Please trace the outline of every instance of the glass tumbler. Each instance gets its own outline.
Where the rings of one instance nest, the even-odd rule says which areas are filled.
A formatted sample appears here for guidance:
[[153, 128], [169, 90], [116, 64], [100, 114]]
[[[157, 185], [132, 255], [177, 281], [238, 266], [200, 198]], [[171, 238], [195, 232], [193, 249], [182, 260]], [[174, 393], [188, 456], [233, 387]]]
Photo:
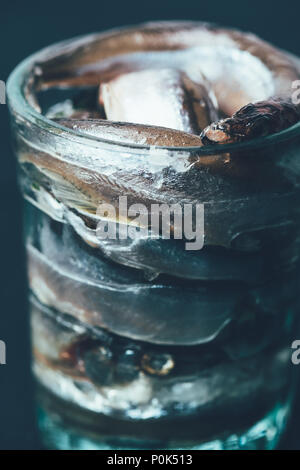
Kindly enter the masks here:
[[[31, 74], [37, 55], [24, 61], [12, 73], [7, 86], [14, 148], [18, 161], [19, 180], [24, 200], [24, 221], [28, 268], [29, 297], [32, 331], [33, 370], [37, 383], [38, 418], [45, 447], [61, 449], [270, 449], [277, 445], [289, 414], [296, 382], [295, 368], [291, 361], [291, 345], [298, 332], [299, 296], [300, 126], [296, 125], [277, 134], [245, 143], [211, 147], [168, 148], [124, 144], [82, 134], [50, 120], [38, 112], [28, 93]], [[153, 206], [176, 204], [184, 210], [184, 204], [201, 204], [204, 209], [204, 230], [201, 250], [186, 250], [186, 239], [167, 238], [132, 225], [132, 219], [120, 216], [120, 196], [128, 205], [141, 204], [152, 214]], [[99, 213], [99, 207], [103, 202], [116, 208], [115, 220], [116, 237], [98, 237], [99, 222], [107, 219], [107, 214]], [[128, 225], [136, 231], [135, 238], [118, 236]]]

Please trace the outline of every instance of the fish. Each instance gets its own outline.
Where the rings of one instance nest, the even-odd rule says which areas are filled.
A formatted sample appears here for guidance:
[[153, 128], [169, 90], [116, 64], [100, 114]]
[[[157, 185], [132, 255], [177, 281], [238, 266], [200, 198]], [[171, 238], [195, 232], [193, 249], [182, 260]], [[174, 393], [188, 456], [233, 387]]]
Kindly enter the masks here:
[[209, 124], [218, 118], [216, 99], [204, 78], [195, 83], [185, 73], [174, 69], [166, 69], [153, 70], [149, 69], [142, 71], [123, 74], [108, 82], [101, 84], [99, 99], [105, 110], [106, 116], [109, 121], [121, 121], [146, 125], [160, 126], [194, 134], [198, 134]]
[[272, 96], [286, 97], [290, 95], [292, 81], [299, 79], [299, 69], [289, 55], [253, 34], [244, 33], [234, 29], [228, 29], [199, 22], [174, 22], [145, 23], [128, 29], [114, 30], [106, 33], [96, 34], [65, 42], [42, 51], [34, 59], [34, 75], [37, 88], [42, 89], [53, 87], [95, 86], [110, 81], [124, 74], [149, 69], [173, 68], [185, 72], [192, 80], [200, 82], [203, 74], [211, 84], [218, 101], [219, 108], [229, 117], [248, 103], [267, 99]]
[[146, 146], [189, 147], [203, 147], [200, 137], [181, 130], [171, 129], [165, 126], [142, 124], [127, 122], [121, 122], [102, 119], [56, 119], [56, 122], [61, 125], [88, 135], [104, 140], [127, 144], [137, 144]]
[[250, 103], [243, 107], [231, 117], [214, 123], [206, 127], [201, 133], [201, 137], [203, 145], [227, 144], [248, 141], [258, 137], [264, 137], [284, 130], [300, 121], [300, 106], [294, 104], [291, 99], [274, 98], [269, 100], [254, 103]]

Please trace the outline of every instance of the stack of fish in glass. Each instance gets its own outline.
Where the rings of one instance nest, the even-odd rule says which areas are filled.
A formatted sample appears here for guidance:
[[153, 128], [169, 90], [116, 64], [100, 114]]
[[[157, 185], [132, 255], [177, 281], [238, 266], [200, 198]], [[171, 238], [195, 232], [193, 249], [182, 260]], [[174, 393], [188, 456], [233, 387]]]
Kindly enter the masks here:
[[45, 445], [51, 448], [88, 449], [267, 449], [276, 447], [290, 412], [296, 380], [295, 368], [291, 366], [291, 341], [297, 337], [299, 302], [299, 198], [300, 107], [295, 96], [300, 73], [299, 59], [250, 34], [198, 22], [158, 22], [89, 35], [51, 46], [25, 60], [13, 71], [8, 84], [8, 95], [20, 184], [25, 200], [25, 239], [27, 252], [33, 351], [33, 370], [38, 383], [39, 423]]

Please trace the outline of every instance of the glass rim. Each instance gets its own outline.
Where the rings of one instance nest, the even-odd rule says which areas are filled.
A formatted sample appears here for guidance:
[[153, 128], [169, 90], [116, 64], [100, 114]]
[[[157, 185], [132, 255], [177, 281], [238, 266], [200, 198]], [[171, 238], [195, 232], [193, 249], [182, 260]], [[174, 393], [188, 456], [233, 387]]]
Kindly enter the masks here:
[[[271, 134], [267, 136], [259, 137], [247, 141], [227, 144], [214, 144], [202, 146], [161, 146], [130, 143], [106, 139], [89, 134], [86, 132], [75, 130], [62, 125], [46, 117], [35, 109], [27, 100], [24, 92], [25, 86], [29, 78], [36, 60], [39, 58], [42, 53], [55, 47], [60, 47], [69, 42], [71, 40], [64, 40], [42, 49], [26, 58], [17, 65], [8, 77], [7, 86], [7, 102], [10, 109], [24, 120], [36, 125], [49, 132], [67, 138], [71, 138], [76, 141], [98, 147], [101, 144], [118, 147], [129, 150], [136, 150], [151, 151], [151, 149], [167, 151], [171, 154], [182, 153], [197, 153], [197, 156], [205, 156], [251, 150], [276, 144], [300, 136], [300, 122], [297, 123], [279, 132]], [[84, 37], [94, 36], [94, 33], [82, 36], [73, 38], [75, 40]]]

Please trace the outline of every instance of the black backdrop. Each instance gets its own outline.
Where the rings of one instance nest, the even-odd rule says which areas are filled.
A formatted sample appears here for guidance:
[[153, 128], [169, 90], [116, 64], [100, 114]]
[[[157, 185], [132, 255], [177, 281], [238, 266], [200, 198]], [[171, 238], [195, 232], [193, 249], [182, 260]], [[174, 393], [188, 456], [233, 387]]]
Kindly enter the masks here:
[[[0, 80], [6, 80], [10, 72], [19, 61], [31, 53], [51, 43], [80, 34], [98, 31], [115, 26], [157, 19], [194, 19], [209, 21], [252, 31], [280, 46], [300, 55], [300, 2], [288, 0], [275, 1], [257, 0], [248, 1], [216, 0], [205, 1], [197, 0], [108, 0], [69, 2], [63, 0], [39, 1], [40, 2], [7, 0], [0, 3]], [[16, 185], [14, 161], [10, 147], [7, 109], [6, 105], [0, 105], [0, 154], [1, 158], [0, 173], [0, 338], [7, 343], [7, 365], [0, 365], [0, 449], [39, 449], [39, 443], [34, 424], [33, 388], [30, 374], [29, 363], [30, 356], [28, 336], [28, 323], [26, 299], [26, 279], [24, 265], [24, 255], [21, 242], [21, 204]], [[281, 448], [300, 449], [300, 409], [296, 406], [290, 428], [283, 441]]]

